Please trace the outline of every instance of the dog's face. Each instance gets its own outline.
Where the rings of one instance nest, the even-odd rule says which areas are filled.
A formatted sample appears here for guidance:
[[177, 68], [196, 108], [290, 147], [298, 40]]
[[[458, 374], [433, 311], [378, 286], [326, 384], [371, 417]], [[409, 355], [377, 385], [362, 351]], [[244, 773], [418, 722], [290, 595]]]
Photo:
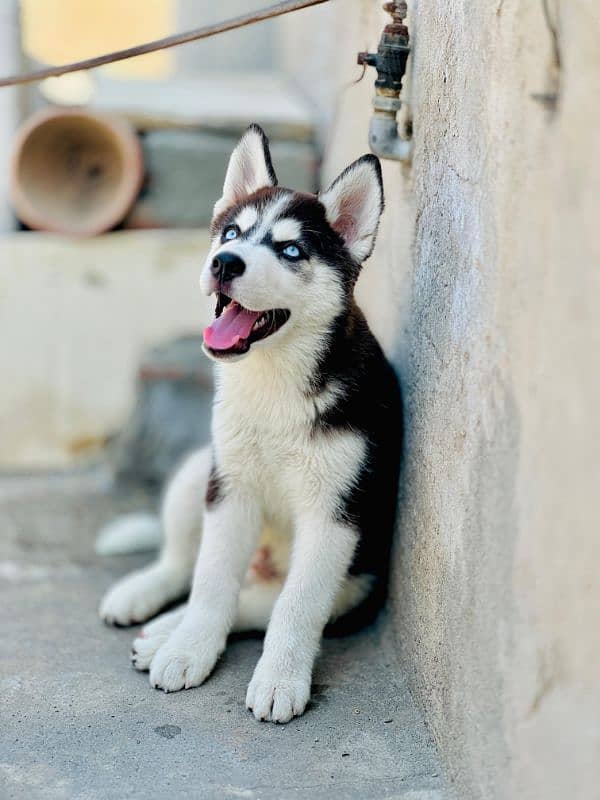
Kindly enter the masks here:
[[247, 130], [231, 156], [221, 199], [217, 202], [211, 227], [212, 245], [201, 276], [201, 287], [206, 294], [216, 296], [215, 320], [204, 332], [204, 350], [214, 360], [239, 359], [258, 349], [275, 347], [287, 337], [324, 335], [350, 301], [361, 264], [372, 251], [383, 204], [381, 173], [378, 160], [373, 156], [365, 156], [348, 167], [325, 192], [318, 197], [278, 187], [265, 135], [257, 125]]

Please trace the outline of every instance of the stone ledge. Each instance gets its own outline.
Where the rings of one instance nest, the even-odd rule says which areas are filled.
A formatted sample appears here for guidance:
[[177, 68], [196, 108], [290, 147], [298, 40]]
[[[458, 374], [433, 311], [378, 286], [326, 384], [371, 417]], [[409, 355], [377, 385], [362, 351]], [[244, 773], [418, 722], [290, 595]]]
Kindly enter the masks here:
[[190, 78], [175, 78], [164, 81], [137, 81], [133, 90], [131, 82], [99, 80], [97, 92], [91, 104], [94, 109], [118, 114], [125, 117], [140, 130], [172, 128], [193, 128], [239, 134], [253, 121], [265, 127], [274, 138], [309, 142], [314, 136], [313, 110], [284, 76], [269, 72], [250, 73], [243, 74], [211, 74]]

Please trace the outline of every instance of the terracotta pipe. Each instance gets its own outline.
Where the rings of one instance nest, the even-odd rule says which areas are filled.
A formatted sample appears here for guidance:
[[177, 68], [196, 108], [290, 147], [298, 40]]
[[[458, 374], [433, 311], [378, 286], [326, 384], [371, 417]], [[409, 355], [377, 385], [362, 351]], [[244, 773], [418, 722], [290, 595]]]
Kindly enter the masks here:
[[17, 217], [30, 228], [77, 236], [93, 236], [111, 229], [123, 219], [133, 204], [140, 190], [143, 178], [143, 158], [141, 146], [134, 130], [124, 120], [78, 108], [49, 108], [35, 114], [17, 131], [11, 163], [11, 198]]

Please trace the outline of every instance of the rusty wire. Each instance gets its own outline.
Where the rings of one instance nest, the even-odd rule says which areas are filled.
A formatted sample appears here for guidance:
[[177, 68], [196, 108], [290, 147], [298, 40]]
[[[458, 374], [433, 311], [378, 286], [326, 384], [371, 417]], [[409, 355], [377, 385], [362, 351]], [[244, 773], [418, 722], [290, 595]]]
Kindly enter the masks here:
[[7, 76], [0, 78], [0, 88], [36, 82], [51, 77], [57, 77], [65, 74], [94, 68], [119, 61], [210, 37], [214, 35], [246, 26], [308, 7], [328, 2], [328, 0], [285, 0], [269, 7], [250, 12], [222, 22], [202, 27], [121, 50], [112, 52], [80, 61], [58, 66], [53, 66], [18, 75]]

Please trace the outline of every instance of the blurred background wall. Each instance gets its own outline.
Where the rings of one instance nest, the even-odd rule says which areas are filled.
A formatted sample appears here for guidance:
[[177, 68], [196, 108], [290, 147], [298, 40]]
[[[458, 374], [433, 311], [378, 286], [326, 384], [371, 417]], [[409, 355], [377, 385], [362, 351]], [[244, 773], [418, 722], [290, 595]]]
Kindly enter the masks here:
[[[135, 42], [148, 41], [166, 36], [175, 26], [178, 4], [173, 0], [129, 0], [125, 3], [114, 0], [89, 0], [82, 2], [75, 0], [21, 0], [21, 18], [24, 49], [30, 57], [44, 63], [57, 64], [84, 59], [94, 54], [129, 47]], [[166, 77], [174, 71], [175, 55], [174, 50], [164, 50], [105, 66], [103, 70], [115, 76], [144, 78], [149, 77]]]

